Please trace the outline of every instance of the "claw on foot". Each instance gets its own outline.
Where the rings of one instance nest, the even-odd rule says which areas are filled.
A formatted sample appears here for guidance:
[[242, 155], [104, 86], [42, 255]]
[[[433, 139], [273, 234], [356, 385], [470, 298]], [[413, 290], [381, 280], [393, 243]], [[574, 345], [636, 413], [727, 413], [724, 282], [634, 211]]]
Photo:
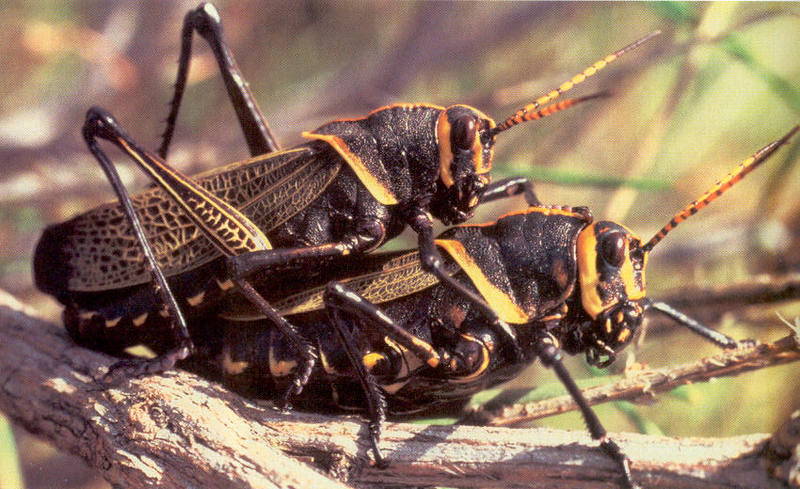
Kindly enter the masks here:
[[111, 365], [108, 370], [100, 379], [100, 383], [109, 386], [116, 386], [128, 379], [141, 377], [150, 375], [159, 374], [167, 370], [174, 368], [177, 361], [187, 358], [191, 352], [189, 348], [181, 347], [155, 358], [149, 359], [127, 359], [121, 360]]

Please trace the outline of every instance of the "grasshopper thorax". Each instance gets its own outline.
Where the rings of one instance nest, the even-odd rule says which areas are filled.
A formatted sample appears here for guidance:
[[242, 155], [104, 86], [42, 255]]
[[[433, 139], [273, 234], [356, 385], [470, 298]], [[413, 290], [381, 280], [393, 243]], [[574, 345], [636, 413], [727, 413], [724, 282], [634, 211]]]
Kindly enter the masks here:
[[591, 320], [581, 333], [582, 341], [588, 350], [595, 350], [594, 357], [603, 355], [612, 356], [628, 344], [640, 327], [646, 306], [644, 269], [647, 261], [647, 253], [643, 251], [641, 240], [625, 227], [609, 221], [599, 221], [584, 228], [578, 236], [577, 245], [578, 270], [582, 307]]
[[495, 136], [492, 132], [495, 126], [495, 121], [474, 108], [464, 105], [453, 105], [442, 111], [436, 122], [436, 136], [439, 152], [439, 177], [432, 205], [432, 212], [446, 224], [460, 223], [471, 217], [483, 190], [490, 181]]

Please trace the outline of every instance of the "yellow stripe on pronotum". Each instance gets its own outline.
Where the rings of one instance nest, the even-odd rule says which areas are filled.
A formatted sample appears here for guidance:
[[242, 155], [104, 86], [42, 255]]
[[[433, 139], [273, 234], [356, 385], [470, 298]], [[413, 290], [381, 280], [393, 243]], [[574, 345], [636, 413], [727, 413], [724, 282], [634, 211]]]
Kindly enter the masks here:
[[530, 316], [519, 306], [515, 303], [512, 297], [491, 282], [467, 251], [461, 242], [453, 240], [436, 239], [435, 244], [445, 250], [457, 263], [464, 271], [487, 302], [503, 321], [512, 324], [524, 324], [530, 321]]

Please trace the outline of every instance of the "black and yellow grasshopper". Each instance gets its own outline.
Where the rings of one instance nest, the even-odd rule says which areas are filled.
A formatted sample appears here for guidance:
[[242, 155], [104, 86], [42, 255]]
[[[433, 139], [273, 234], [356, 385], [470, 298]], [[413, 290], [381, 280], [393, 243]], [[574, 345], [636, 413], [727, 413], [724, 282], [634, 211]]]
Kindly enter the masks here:
[[[314, 348], [249, 282], [252, 275], [279, 267], [321, 268], [329, 258], [370, 252], [409, 226], [418, 234], [422, 266], [479, 307], [501, 335], [513, 342], [514, 332], [480, 297], [448, 274], [433, 239], [433, 218], [448, 224], [466, 221], [479, 203], [521, 193], [533, 194], [525, 178], [489, 183], [496, 135], [522, 122], [541, 118], [598, 95], [549, 103], [657, 33], [650, 34], [599, 61], [498, 124], [478, 110], [465, 105], [397, 104], [377, 109], [362, 118], [337, 120], [303, 134], [310, 142], [280, 152], [223, 39], [220, 17], [213, 5], [203, 3], [185, 16], [177, 84], [159, 156], [140, 149], [105, 110], [90, 109], [82, 134], [109, 178], [121, 204], [107, 204], [47, 229], [38, 243], [33, 264], [36, 286], [64, 303], [66, 327], [82, 336], [84, 332], [130, 324], [151, 330], [170, 329], [177, 345], [153, 361], [125, 365], [136, 371], [158, 371], [189, 355], [194, 346], [184, 316], [194, 317], [234, 290], [244, 295], [289, 338], [301, 364], [285, 397], [301, 391], [315, 362]], [[191, 177], [178, 173], [164, 162], [186, 83], [194, 31], [210, 42], [253, 158]], [[156, 183], [156, 188], [130, 198], [120, 182], [113, 165], [98, 144], [98, 138], [111, 141], [141, 166]], [[154, 280], [158, 294], [140, 292]]]
[[[318, 351], [319, 361], [309, 373], [307, 387], [292, 398], [297, 405], [314, 410], [354, 410], [366, 412], [377, 463], [385, 463], [379, 449], [380, 428], [386, 414], [408, 414], [459, 407], [478, 391], [513, 378], [537, 358], [553, 369], [579, 407], [593, 439], [618, 463], [625, 487], [636, 487], [627, 455], [609, 437], [561, 361], [563, 354], [584, 354], [591, 365], [606, 366], [633, 340], [648, 310], [656, 310], [723, 348], [734, 348], [740, 343], [703, 325], [663, 303], [646, 298], [645, 269], [650, 252], [674, 227], [707, 205], [760, 165], [800, 129], [799, 125], [740, 164], [735, 170], [678, 213], [646, 243], [619, 223], [593, 220], [588, 208], [544, 206], [535, 202], [528, 210], [508, 214], [491, 223], [455, 226], [433, 240], [442, 255], [445, 272], [481, 297], [513, 329], [511, 340], [496, 330], [480, 308], [425, 269], [420, 251], [381, 252], [359, 257], [338, 257], [317, 270], [288, 273], [275, 268], [247, 277], [257, 293], [271, 303], [281, 316], [289, 317], [298, 334]], [[197, 348], [189, 366], [247, 394], [282, 400], [281, 393], [293, 385], [300, 365], [291, 338], [274, 327], [274, 321], [244, 295], [231, 295], [217, 310], [188, 323]], [[172, 330], [138, 326], [133, 320], [111, 325], [103, 321], [67, 322], [72, 337], [81, 344], [118, 354], [127, 346], [143, 343], [160, 352], [172, 347]], [[145, 285], [124, 298], [136, 313], [137, 297], [150, 293]], [[200, 282], [216, 280], [212, 267], [192, 277]]]

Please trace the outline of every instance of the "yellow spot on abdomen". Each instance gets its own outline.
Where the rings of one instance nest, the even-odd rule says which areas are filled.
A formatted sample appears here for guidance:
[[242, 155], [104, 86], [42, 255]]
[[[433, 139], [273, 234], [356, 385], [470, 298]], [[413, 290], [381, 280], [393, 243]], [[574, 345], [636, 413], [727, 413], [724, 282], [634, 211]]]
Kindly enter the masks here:
[[275, 357], [274, 352], [275, 350], [274, 345], [270, 345], [269, 358], [269, 365], [270, 373], [275, 377], [284, 377], [290, 374], [294, 370], [297, 365], [297, 362], [293, 360], [280, 360]]
[[89, 320], [96, 315], [96, 311], [80, 311], [79, 314], [79, 318], [84, 321]]
[[248, 367], [249, 363], [245, 361], [235, 361], [231, 359], [230, 352], [227, 348], [223, 351], [222, 358], [222, 364], [223, 370], [226, 374], [233, 375], [238, 375], [244, 372]]
[[134, 326], [138, 327], [143, 325], [146, 321], [148, 317], [148, 313], [144, 313], [139, 316], [133, 318], [132, 322]]
[[123, 317], [119, 317], [111, 320], [106, 320], [105, 323], [106, 328], [112, 328], [116, 326], [120, 321]]
[[217, 280], [217, 283], [219, 287], [222, 291], [226, 291], [230, 289], [234, 286], [233, 282], [229, 279], [222, 281]]
[[196, 307], [202, 303], [205, 295], [205, 291], [201, 291], [201, 292], [192, 297], [187, 298], [187, 301], [190, 306], [195, 307]]

